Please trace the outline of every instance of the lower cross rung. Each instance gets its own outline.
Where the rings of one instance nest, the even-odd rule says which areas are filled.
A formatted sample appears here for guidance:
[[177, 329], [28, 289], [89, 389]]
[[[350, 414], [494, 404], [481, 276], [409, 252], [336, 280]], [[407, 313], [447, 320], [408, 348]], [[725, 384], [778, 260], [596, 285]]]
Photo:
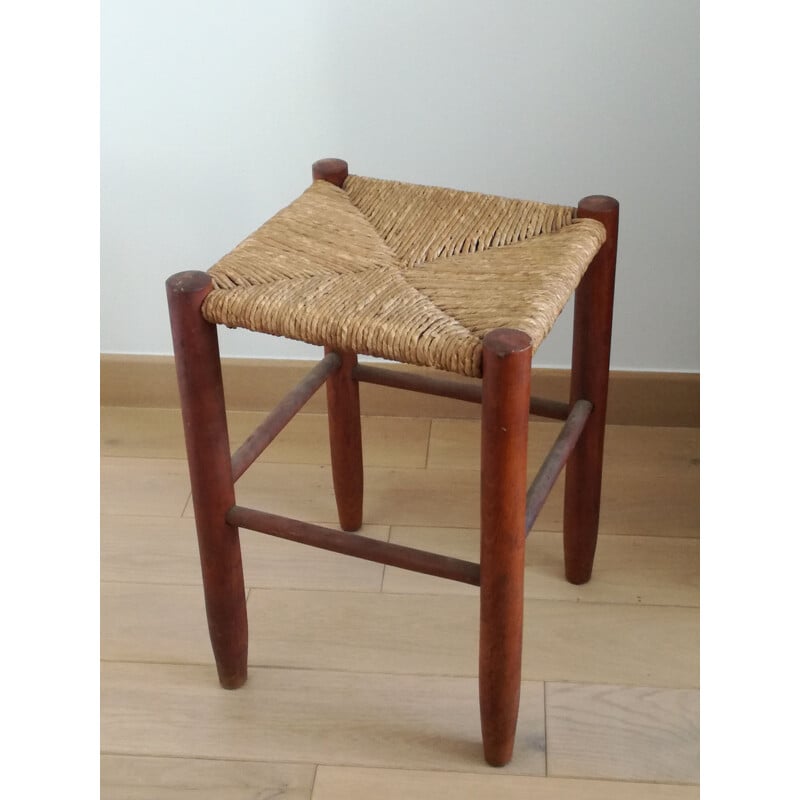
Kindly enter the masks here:
[[480, 586], [480, 568], [478, 564], [388, 542], [372, 539], [361, 535], [339, 531], [258, 510], [235, 505], [226, 513], [226, 520], [230, 525], [260, 532], [281, 538], [348, 555], [413, 571]]

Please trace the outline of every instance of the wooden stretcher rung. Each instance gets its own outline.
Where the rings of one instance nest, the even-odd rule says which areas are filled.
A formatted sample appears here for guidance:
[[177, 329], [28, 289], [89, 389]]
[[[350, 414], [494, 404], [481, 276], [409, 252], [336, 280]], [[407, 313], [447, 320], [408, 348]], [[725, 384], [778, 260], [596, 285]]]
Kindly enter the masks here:
[[226, 520], [230, 525], [245, 528], [281, 538], [391, 566], [480, 586], [480, 569], [478, 564], [371, 538], [354, 533], [348, 533], [245, 507], [235, 505], [226, 513]]
[[258, 457], [324, 383], [329, 375], [341, 366], [341, 357], [336, 353], [329, 353], [288, 393], [231, 457], [233, 480], [237, 480]]
[[[467, 383], [439, 376], [397, 371], [375, 366], [358, 364], [354, 370], [354, 376], [359, 382], [370, 383], [395, 388], [448, 397], [468, 402], [481, 404], [483, 392], [481, 383]], [[568, 403], [549, 399], [532, 397], [530, 401], [530, 414], [542, 417], [565, 420], [571, 408]]]
[[528, 535], [554, 484], [580, 437], [592, 411], [593, 406], [591, 402], [581, 399], [574, 404], [559, 435], [548, 453], [527, 492], [526, 499], [525, 530]]

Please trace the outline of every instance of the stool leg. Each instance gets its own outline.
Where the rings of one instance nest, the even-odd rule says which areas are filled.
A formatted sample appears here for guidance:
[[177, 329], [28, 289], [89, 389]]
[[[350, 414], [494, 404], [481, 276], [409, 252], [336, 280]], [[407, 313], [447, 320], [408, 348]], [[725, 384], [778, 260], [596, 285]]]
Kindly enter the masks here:
[[238, 529], [225, 523], [225, 515], [235, 501], [216, 326], [207, 322], [201, 314], [201, 303], [211, 289], [211, 278], [205, 272], [182, 272], [167, 280], [167, 292], [178, 381], [181, 403], [209, 630], [220, 683], [224, 688], [235, 689], [246, 681], [248, 636], [246, 602]]
[[593, 409], [581, 436], [567, 463], [564, 508], [564, 546], [566, 579], [571, 583], [582, 584], [590, 580], [598, 535], [603, 453], [609, 372], [619, 207], [615, 199], [603, 196], [590, 196], [580, 201], [577, 216], [598, 220], [606, 226], [607, 238], [590, 265], [576, 292], [575, 298], [570, 403], [582, 398], [592, 402]]
[[517, 330], [499, 329], [486, 334], [483, 344], [483, 382], [481, 458], [480, 630], [479, 683], [481, 719], [485, 759], [492, 766], [502, 766], [510, 761], [513, 751], [520, 694], [525, 542], [525, 505], [531, 362], [531, 341], [527, 335]]
[[[342, 362], [339, 369], [328, 377], [326, 386], [333, 483], [340, 524], [344, 531], [356, 531], [362, 526], [363, 474], [359, 387], [353, 376], [353, 371], [357, 363], [357, 355], [351, 352], [339, 352]], [[326, 347], [326, 353], [332, 351]]]

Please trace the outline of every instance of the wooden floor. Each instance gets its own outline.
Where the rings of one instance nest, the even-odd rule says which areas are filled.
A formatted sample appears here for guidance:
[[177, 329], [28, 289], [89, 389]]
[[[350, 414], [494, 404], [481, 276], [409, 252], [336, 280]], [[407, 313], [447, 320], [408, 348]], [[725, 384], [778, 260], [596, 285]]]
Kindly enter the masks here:
[[[528, 542], [523, 683], [516, 751], [512, 764], [498, 771], [482, 760], [477, 694], [477, 589], [241, 531], [250, 622], [250, 671], [247, 685], [233, 693], [219, 688], [207, 636], [180, 419], [177, 410], [109, 407], [102, 410], [101, 780], [103, 798], [282, 798], [324, 800], [435, 798], [580, 800], [697, 799], [699, 767], [699, 431], [685, 428], [609, 427], [601, 532], [593, 581], [582, 587], [563, 581], [560, 545], [562, 480], [558, 483]], [[365, 535], [475, 560], [477, 552], [479, 422], [471, 420], [365, 417]], [[335, 517], [324, 416], [300, 414], [236, 486], [239, 503], [334, 526]], [[531, 438], [532, 473], [557, 432], [558, 423], [535, 422]], [[262, 417], [249, 411], [230, 413], [231, 436], [236, 447]]]

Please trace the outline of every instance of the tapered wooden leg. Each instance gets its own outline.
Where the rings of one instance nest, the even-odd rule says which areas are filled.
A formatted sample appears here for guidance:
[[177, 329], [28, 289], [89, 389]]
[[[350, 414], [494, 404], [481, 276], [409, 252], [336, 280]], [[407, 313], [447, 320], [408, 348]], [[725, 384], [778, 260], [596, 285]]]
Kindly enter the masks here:
[[564, 528], [565, 573], [568, 581], [575, 584], [586, 583], [591, 576], [598, 535], [603, 454], [609, 371], [619, 206], [615, 199], [604, 196], [590, 196], [580, 201], [577, 216], [598, 220], [606, 226], [607, 239], [591, 263], [576, 292], [575, 301], [570, 402], [585, 398], [592, 402], [593, 409], [582, 435], [567, 464], [565, 489]]
[[481, 461], [480, 628], [479, 693], [485, 761], [494, 766], [502, 766], [510, 761], [513, 751], [520, 695], [525, 539], [525, 505], [531, 362], [531, 341], [527, 335], [517, 330], [499, 329], [487, 334], [483, 342], [483, 383]]
[[[333, 481], [340, 524], [344, 531], [357, 531], [362, 526], [363, 480], [362, 447], [358, 382], [353, 377], [353, 370], [357, 363], [356, 353], [340, 352], [342, 364], [338, 371], [330, 376], [326, 382]], [[316, 161], [312, 166], [312, 180], [323, 180], [341, 188], [348, 176], [348, 165], [346, 161], [336, 158], [327, 158]], [[327, 347], [326, 353], [332, 351]]]
[[248, 636], [245, 592], [238, 529], [227, 524], [224, 516], [235, 503], [216, 326], [205, 321], [201, 313], [201, 303], [211, 288], [211, 280], [205, 272], [182, 272], [167, 280], [167, 292], [178, 381], [181, 403], [210, 637], [221, 685], [232, 690], [246, 681]]
[[362, 525], [363, 481], [362, 447], [359, 392], [358, 382], [352, 375], [357, 362], [357, 355], [351, 352], [339, 352], [342, 362], [339, 369], [328, 377], [326, 385], [333, 482], [340, 524], [344, 531], [357, 531]]

